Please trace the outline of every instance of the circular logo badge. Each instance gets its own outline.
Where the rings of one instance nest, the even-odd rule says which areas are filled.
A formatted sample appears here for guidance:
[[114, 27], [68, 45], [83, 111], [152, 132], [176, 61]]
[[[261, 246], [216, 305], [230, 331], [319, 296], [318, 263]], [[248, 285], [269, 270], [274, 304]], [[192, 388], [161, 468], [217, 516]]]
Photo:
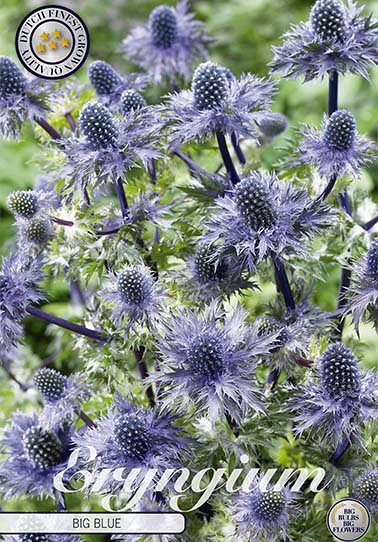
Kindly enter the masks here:
[[341, 500], [334, 504], [330, 509], [327, 516], [327, 526], [332, 535], [337, 539], [343, 541], [355, 541], [363, 538], [368, 531], [370, 526], [370, 515], [369, 511], [363, 503], [351, 498]]
[[21, 62], [25, 68], [36, 76], [47, 79], [62, 79], [77, 71], [84, 63], [88, 55], [90, 42], [88, 30], [83, 20], [73, 11], [67, 7], [52, 5], [48, 5], [33, 10], [21, 21], [16, 34], [16, 51]]

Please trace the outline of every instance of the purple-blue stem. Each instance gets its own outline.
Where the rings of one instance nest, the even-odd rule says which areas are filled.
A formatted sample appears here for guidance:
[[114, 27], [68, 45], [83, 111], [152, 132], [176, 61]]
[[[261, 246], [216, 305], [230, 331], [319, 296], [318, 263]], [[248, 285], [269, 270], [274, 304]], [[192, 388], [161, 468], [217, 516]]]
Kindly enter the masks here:
[[30, 305], [25, 309], [29, 314], [43, 320], [58, 326], [73, 332], [90, 338], [96, 340], [100, 342], [106, 342], [109, 340], [99, 332], [85, 327], [48, 313], [36, 307]]
[[13, 381], [20, 387], [22, 391], [26, 392], [28, 389], [28, 387], [20, 381], [17, 378], [9, 368], [5, 365], [1, 365], [1, 366], [9, 378]]
[[72, 132], [75, 133], [77, 132], [77, 127], [74, 119], [72, 116], [71, 112], [67, 112], [64, 116], [65, 116], [67, 122]]
[[[137, 370], [142, 380], [145, 380], [149, 375], [147, 365], [143, 358], [145, 353], [145, 347], [141, 347], [134, 350], [134, 355], [136, 362]], [[150, 385], [146, 390], [146, 394], [150, 405], [153, 409], [156, 403], [155, 399], [155, 395], [152, 387]]]
[[336, 465], [344, 454], [348, 449], [350, 445], [350, 443], [349, 439], [345, 437], [342, 441], [337, 447], [335, 451], [330, 458], [330, 462], [335, 465]]
[[369, 221], [362, 225], [362, 228], [367, 231], [368, 231], [375, 226], [378, 222], [378, 216], [375, 217]]
[[207, 171], [202, 168], [188, 156], [179, 149], [177, 148], [172, 151], [172, 153], [178, 157], [188, 166], [190, 171], [195, 175], [197, 174], [201, 176], [208, 176], [209, 174]]
[[128, 217], [129, 211], [128, 204], [126, 196], [123, 185], [123, 182], [121, 178], [117, 178], [113, 176], [113, 180], [120, 206], [122, 215], [124, 219]]
[[43, 118], [39, 117], [34, 117], [34, 121], [40, 126], [49, 134], [52, 139], [57, 140], [62, 139], [62, 137], [60, 133], [53, 127]]
[[225, 136], [222, 132], [217, 132], [216, 136], [220, 152], [227, 172], [230, 176], [232, 184], [235, 185], [240, 182], [240, 178], [238, 173], [233, 162], [230, 154], [228, 148]]
[[240, 163], [240, 164], [245, 165], [246, 163], [246, 158], [240, 146], [240, 144], [237, 136], [235, 132], [234, 131], [231, 135], [231, 142], [234, 149], [236, 155]]

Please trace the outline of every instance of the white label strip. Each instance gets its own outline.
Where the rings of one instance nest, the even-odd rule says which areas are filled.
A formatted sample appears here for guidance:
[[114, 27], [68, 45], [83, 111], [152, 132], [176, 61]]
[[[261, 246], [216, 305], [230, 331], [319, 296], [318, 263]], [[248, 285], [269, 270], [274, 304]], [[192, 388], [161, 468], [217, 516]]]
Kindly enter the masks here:
[[0, 534], [83, 534], [88, 533], [95, 534], [99, 533], [146, 534], [179, 534], [185, 531], [185, 517], [178, 513], [133, 513], [38, 513], [0, 513]]

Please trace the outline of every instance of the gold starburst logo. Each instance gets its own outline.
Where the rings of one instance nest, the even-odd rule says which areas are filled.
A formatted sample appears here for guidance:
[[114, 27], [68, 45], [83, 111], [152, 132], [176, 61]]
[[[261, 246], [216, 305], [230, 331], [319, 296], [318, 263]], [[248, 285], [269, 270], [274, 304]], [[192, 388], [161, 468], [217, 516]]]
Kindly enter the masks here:
[[55, 29], [50, 33], [43, 31], [40, 35], [40, 40], [37, 46], [37, 51], [42, 54], [47, 52], [49, 50], [53, 51], [57, 51], [60, 49], [68, 49], [70, 46], [70, 41], [64, 34], [61, 30]]

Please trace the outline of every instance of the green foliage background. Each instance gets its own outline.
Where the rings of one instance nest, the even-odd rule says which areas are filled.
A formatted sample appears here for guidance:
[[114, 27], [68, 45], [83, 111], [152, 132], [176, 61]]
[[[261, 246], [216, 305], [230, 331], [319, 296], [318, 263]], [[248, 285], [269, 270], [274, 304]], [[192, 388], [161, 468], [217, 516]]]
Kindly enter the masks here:
[[[290, 24], [306, 19], [313, 1], [308, 0], [193, 0], [191, 4], [198, 17], [206, 22], [209, 34], [216, 38], [210, 52], [212, 59], [231, 68], [236, 75], [248, 71], [267, 76], [269, 62], [272, 57], [271, 46], [280, 42], [280, 36], [288, 29]], [[124, 61], [117, 48], [122, 38], [135, 23], [146, 20], [151, 9], [160, 3], [155, 0], [78, 0], [69, 2], [63, 0], [57, 3], [74, 8], [86, 20], [91, 36], [91, 51], [87, 64], [96, 58], [110, 61], [120, 72], [136, 69]], [[38, 150], [32, 129], [27, 125], [22, 142], [0, 142], [0, 250], [4, 253], [9, 252], [15, 232], [11, 218], [4, 205], [9, 191], [33, 186], [38, 170], [35, 160]], [[279, 89], [273, 109], [284, 113], [290, 121], [290, 131], [302, 121], [319, 125], [327, 104], [327, 81], [316, 81], [302, 85], [299, 81], [284, 80], [279, 82]], [[371, 84], [357, 77], [347, 76], [340, 79], [340, 106], [350, 109], [357, 119], [359, 131], [376, 140], [378, 135], [378, 70], [372, 72]], [[2, 0], [0, 11], [0, 53], [15, 58], [14, 43], [15, 30], [22, 17], [30, 10], [44, 2], [13, 0]], [[27, 352], [32, 366], [34, 357], [43, 358], [51, 354], [51, 337], [44, 324], [26, 321]], [[16, 406], [25, 410], [32, 409], [27, 396], [22, 397], [1, 374], [0, 385], [0, 423], [2, 427]], [[336, 301], [339, 265], [330, 266], [326, 282], [319, 284], [315, 301], [325, 310], [334, 310]], [[67, 317], [74, 317], [69, 300], [69, 293], [65, 282], [57, 280], [48, 285], [50, 294], [48, 310]], [[371, 328], [363, 327], [361, 333], [365, 366], [377, 366], [377, 336]], [[357, 189], [370, 194], [374, 201], [378, 203], [378, 165], [365, 171]], [[74, 364], [73, 354], [67, 345], [64, 337], [55, 332], [52, 342], [59, 343], [60, 353], [55, 363], [56, 367], [67, 369]], [[267, 168], [276, 161], [283, 138], [274, 145], [261, 151], [264, 164]], [[47, 510], [51, 505], [30, 500], [12, 503], [13, 510]], [[250, 301], [251, 308], [256, 308], [272, 294], [272, 287], [266, 287]], [[220, 159], [213, 153], [206, 153], [207, 167], [215, 169]], [[366, 7], [378, 17], [378, 1], [366, 0]], [[31, 375], [28, 367], [18, 367], [21, 380]], [[69, 509], [81, 508], [83, 504], [73, 498]], [[323, 540], [331, 539], [326, 532], [320, 530], [315, 533]], [[377, 532], [373, 528], [366, 540], [376, 540]], [[150, 101], [157, 101], [160, 95], [150, 90]], [[81, 80], [87, 81], [84, 67], [79, 73]], [[349, 337], [352, 333], [350, 325], [345, 335]], [[307, 535], [298, 528], [304, 541]], [[174, 4], [173, 0], [166, 0], [165, 4]], [[323, 525], [324, 517], [318, 524]]]

